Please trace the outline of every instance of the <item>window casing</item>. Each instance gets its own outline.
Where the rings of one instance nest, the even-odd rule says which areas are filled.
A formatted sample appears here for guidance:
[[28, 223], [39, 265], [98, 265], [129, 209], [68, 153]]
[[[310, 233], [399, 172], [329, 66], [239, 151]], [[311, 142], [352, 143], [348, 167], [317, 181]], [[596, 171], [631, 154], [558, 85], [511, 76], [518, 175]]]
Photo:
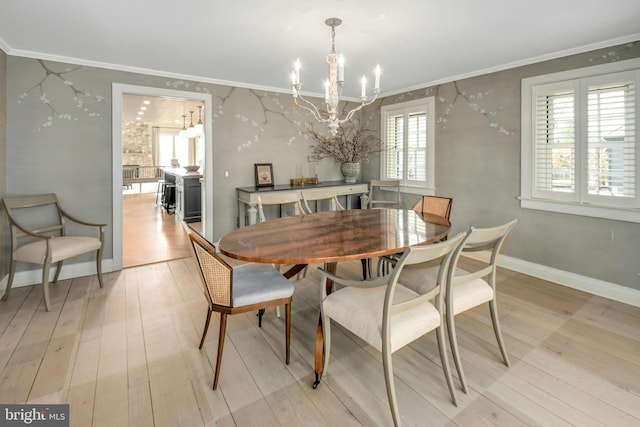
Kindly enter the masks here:
[[382, 138], [385, 145], [385, 151], [381, 157], [381, 179], [400, 180], [403, 192], [423, 194], [433, 192], [434, 186], [434, 115], [435, 105], [433, 96], [423, 99], [385, 106], [381, 110]]
[[637, 134], [640, 112], [640, 59], [608, 64], [526, 79], [522, 80], [522, 207], [636, 222], [640, 222], [640, 153]]

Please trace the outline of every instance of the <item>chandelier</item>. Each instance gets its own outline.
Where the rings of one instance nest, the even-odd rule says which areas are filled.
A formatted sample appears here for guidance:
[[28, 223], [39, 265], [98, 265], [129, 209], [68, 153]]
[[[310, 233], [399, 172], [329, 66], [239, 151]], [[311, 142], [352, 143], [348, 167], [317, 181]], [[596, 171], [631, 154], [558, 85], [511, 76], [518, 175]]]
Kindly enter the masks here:
[[296, 105], [312, 113], [316, 120], [327, 125], [332, 135], [336, 134], [340, 124], [344, 123], [350, 120], [355, 113], [373, 102], [377, 97], [380, 92], [380, 68], [377, 64], [375, 71], [375, 82], [373, 92], [373, 97], [367, 101], [366, 91], [367, 85], [366, 76], [362, 76], [361, 87], [360, 105], [348, 112], [343, 119], [338, 118], [338, 106], [342, 89], [345, 85], [344, 76], [344, 59], [341, 53], [339, 56], [335, 51], [335, 27], [341, 24], [342, 20], [338, 18], [330, 18], [325, 21], [325, 24], [331, 27], [332, 48], [331, 53], [327, 55], [326, 60], [328, 67], [328, 73], [329, 77], [325, 82], [325, 91], [324, 108], [320, 109], [313, 103], [307, 100], [301, 95], [300, 90], [302, 86], [300, 80], [300, 71], [301, 65], [299, 59], [296, 61], [294, 70], [291, 76], [293, 87], [293, 97]]
[[203, 135], [202, 109], [202, 106], [198, 106], [199, 112], [199, 117], [198, 122], [195, 126], [193, 123], [193, 115], [194, 111], [188, 111], [190, 115], [190, 124], [187, 128], [186, 123], [186, 115], [182, 115], [183, 119], [183, 129], [179, 132], [179, 136], [186, 139], [190, 139], [199, 137]]

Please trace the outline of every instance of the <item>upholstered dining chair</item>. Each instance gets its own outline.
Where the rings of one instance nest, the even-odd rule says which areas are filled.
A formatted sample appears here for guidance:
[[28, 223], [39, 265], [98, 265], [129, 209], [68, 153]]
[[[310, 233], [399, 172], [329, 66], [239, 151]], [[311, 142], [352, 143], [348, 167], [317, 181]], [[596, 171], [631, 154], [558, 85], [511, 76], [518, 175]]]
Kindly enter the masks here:
[[[301, 204], [298, 193], [283, 193], [275, 191], [258, 195], [258, 203], [259, 221], [263, 222], [267, 220], [264, 210], [265, 206], [279, 206], [281, 213], [283, 208], [292, 207], [294, 216], [306, 213]], [[280, 214], [280, 216], [288, 216]]]
[[289, 365], [290, 357], [291, 303], [294, 289], [292, 284], [271, 266], [257, 263], [249, 263], [233, 268], [217, 255], [213, 245], [197, 233], [188, 233], [191, 243], [194, 255], [198, 263], [201, 281], [204, 293], [208, 303], [207, 315], [199, 347], [202, 349], [208, 329], [212, 313], [216, 312], [220, 314], [220, 319], [218, 343], [213, 389], [217, 389], [221, 366], [226, 330], [227, 316], [285, 304], [285, 343], [286, 347], [285, 362]]
[[[401, 204], [400, 181], [398, 180], [371, 180], [369, 184], [368, 205], [369, 208], [381, 207], [400, 208]], [[382, 196], [386, 194], [389, 196]]]
[[[453, 252], [465, 236], [464, 232], [447, 241], [429, 245], [411, 247], [406, 250], [393, 270], [389, 275], [366, 281], [344, 279], [320, 269], [322, 277], [322, 296], [321, 313], [324, 330], [324, 363], [322, 375], [326, 375], [330, 356], [331, 334], [331, 323], [336, 322], [382, 353], [383, 367], [388, 400], [395, 426], [401, 425], [395, 389], [392, 362], [392, 353], [435, 329], [443, 371], [452, 402], [457, 406], [444, 339], [444, 309], [443, 294], [446, 282], [446, 275]], [[401, 279], [401, 274], [405, 266], [411, 266], [418, 270], [423, 265], [433, 266], [435, 262], [438, 266], [436, 285], [427, 293], [421, 295], [404, 286]], [[344, 286], [327, 296], [326, 283], [327, 279]]]
[[[445, 300], [446, 310], [447, 330], [454, 360], [463, 391], [467, 393], [467, 386], [459, 353], [456, 332], [455, 319], [456, 315], [488, 302], [494, 331], [501, 354], [506, 366], [511, 366], [501, 332], [497, 308], [496, 281], [497, 259], [502, 246], [507, 235], [516, 226], [517, 218], [509, 222], [499, 226], [487, 228], [470, 228], [466, 236], [454, 253], [452, 258], [447, 276], [447, 283]], [[421, 272], [417, 274], [407, 267], [400, 278], [407, 287], [420, 294], [428, 293], [431, 287], [435, 285], [438, 273], [434, 268], [428, 273]], [[472, 271], [467, 271], [458, 267], [460, 257], [466, 253], [479, 251], [488, 251], [488, 259]]]
[[345, 210], [345, 209], [338, 199], [335, 189], [320, 189], [318, 190], [307, 191], [303, 190], [301, 193], [303, 202], [303, 206], [307, 214], [314, 212], [309, 203], [314, 201], [316, 205], [316, 211], [322, 210], [322, 204], [324, 203], [329, 205], [329, 211]]
[[[311, 213], [324, 210], [335, 211], [345, 210], [344, 206], [339, 202], [335, 189], [321, 189], [317, 190], [304, 190], [301, 192], [303, 207], [306, 213]], [[302, 272], [298, 273], [298, 278], [302, 277], [306, 277], [308, 270], [308, 266], [306, 266]], [[310, 202], [315, 203], [315, 210], [311, 208]], [[328, 209], [324, 209], [322, 208], [328, 205]]]
[[[367, 208], [374, 208], [379, 207], [384, 208], [401, 208], [400, 180], [371, 180], [369, 184], [368, 203]], [[362, 259], [362, 267], [363, 279], [365, 279], [372, 276], [371, 259]]]
[[[56, 264], [56, 270], [53, 283], [58, 281], [64, 260], [96, 252], [96, 268], [99, 285], [103, 287], [102, 271], [101, 267], [104, 242], [104, 230], [106, 224], [91, 223], [79, 219], [71, 215], [62, 208], [55, 194], [48, 194], [19, 197], [7, 197], [2, 199], [9, 221], [11, 232], [11, 255], [10, 268], [7, 286], [2, 300], [7, 300], [12, 286], [17, 262], [29, 263], [42, 266], [42, 285], [46, 311], [50, 311], [49, 284], [50, 271], [52, 264]], [[79, 230], [94, 230], [86, 235], [75, 235], [76, 226]], [[68, 224], [76, 223], [73, 236], [68, 233]]]
[[[268, 219], [263, 209], [268, 206], [277, 206], [280, 210], [280, 216], [291, 216], [289, 215], [282, 215], [285, 209], [290, 209], [294, 216], [305, 214], [305, 211], [300, 202], [298, 193], [291, 193], [270, 192], [258, 195], [258, 203], [259, 221], [263, 222]], [[280, 271], [280, 265], [274, 265], [276, 270]], [[277, 313], [278, 318], [280, 313], [278, 308]]]

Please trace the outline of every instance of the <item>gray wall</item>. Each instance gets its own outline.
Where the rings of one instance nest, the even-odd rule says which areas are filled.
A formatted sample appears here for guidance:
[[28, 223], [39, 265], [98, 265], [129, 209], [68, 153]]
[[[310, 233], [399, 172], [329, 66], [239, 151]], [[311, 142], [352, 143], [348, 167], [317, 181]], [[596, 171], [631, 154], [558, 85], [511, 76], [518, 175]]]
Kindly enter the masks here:
[[[284, 183], [294, 176], [296, 164], [306, 163], [311, 142], [304, 133], [304, 123], [310, 119], [292, 104], [290, 95], [186, 81], [8, 56], [6, 77], [7, 139], [6, 186], [9, 195], [55, 191], [66, 206], [89, 220], [111, 223], [111, 145], [111, 83], [120, 83], [212, 93], [214, 99], [212, 123], [214, 183], [214, 238], [218, 238], [233, 229], [236, 214], [235, 187], [254, 185], [253, 163], [273, 163], [276, 183]], [[379, 105], [436, 95], [436, 176], [437, 194], [454, 197], [452, 218], [455, 232], [466, 229], [470, 225], [487, 226], [518, 217], [519, 222], [505, 251], [509, 256], [640, 290], [638, 271], [640, 232], [639, 224], [520, 209], [517, 199], [520, 189], [520, 78], [592, 65], [600, 62], [640, 56], [640, 48], [637, 44], [602, 50], [445, 84], [388, 97], [368, 108], [363, 114], [373, 127], [379, 127]], [[325, 159], [320, 164], [320, 180], [340, 179], [338, 167]], [[374, 158], [363, 166], [362, 179], [367, 180], [378, 176], [379, 159]], [[404, 203], [409, 207], [419, 196], [405, 194]], [[108, 241], [104, 258], [112, 257], [112, 243]], [[224, 178], [224, 170], [230, 171], [230, 178]]]
[[[64, 206], [87, 220], [112, 224], [112, 136], [111, 97], [112, 83], [157, 87], [213, 94], [213, 117], [203, 118], [212, 122], [214, 186], [214, 240], [234, 229], [237, 206], [235, 188], [254, 185], [254, 163], [273, 163], [275, 183], [285, 183], [295, 176], [296, 165], [305, 163], [305, 170], [312, 170], [307, 162], [311, 142], [304, 131], [304, 123], [309, 120], [305, 113], [293, 106], [290, 95], [187, 81], [11, 56], [7, 59], [7, 101], [8, 143], [7, 186], [9, 195], [37, 194], [47, 192], [56, 192]], [[341, 179], [338, 167], [329, 161], [319, 164], [319, 177], [324, 181]], [[109, 260], [114, 252], [109, 238], [105, 246], [104, 258]], [[229, 171], [229, 178], [224, 177], [224, 170]]]
[[[512, 257], [640, 290], [640, 224], [627, 222], [523, 209], [516, 197], [520, 195], [520, 149], [521, 79], [523, 78], [632, 58], [640, 56], [640, 42], [624, 45], [443, 84], [383, 99], [383, 104], [389, 104], [429, 96], [436, 97], [436, 194], [454, 198], [452, 213], [453, 232], [463, 231], [471, 225], [484, 226], [501, 223], [513, 218], [520, 220], [504, 252]], [[363, 175], [374, 176], [377, 172], [378, 163], [369, 165]], [[404, 206], [411, 207], [419, 196], [405, 195]]]

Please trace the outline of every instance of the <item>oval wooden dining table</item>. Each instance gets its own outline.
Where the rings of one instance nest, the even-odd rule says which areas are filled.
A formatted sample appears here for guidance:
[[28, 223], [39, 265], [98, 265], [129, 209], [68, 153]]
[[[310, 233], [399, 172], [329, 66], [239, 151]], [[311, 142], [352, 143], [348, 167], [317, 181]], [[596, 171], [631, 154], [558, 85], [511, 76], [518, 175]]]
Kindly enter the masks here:
[[[307, 265], [322, 263], [326, 271], [335, 273], [338, 262], [365, 259], [398, 253], [410, 246], [427, 244], [439, 241], [447, 236], [450, 230], [450, 225], [439, 217], [416, 213], [411, 210], [377, 208], [373, 209], [322, 212], [274, 219], [235, 230], [222, 238], [218, 246], [221, 253], [235, 259], [252, 262], [294, 265], [283, 275], [288, 278], [293, 277]], [[319, 383], [323, 359], [323, 339], [322, 324], [319, 320], [316, 336], [314, 369], [316, 378], [312, 388], [316, 388]], [[327, 282], [327, 293], [330, 293], [332, 284]]]

